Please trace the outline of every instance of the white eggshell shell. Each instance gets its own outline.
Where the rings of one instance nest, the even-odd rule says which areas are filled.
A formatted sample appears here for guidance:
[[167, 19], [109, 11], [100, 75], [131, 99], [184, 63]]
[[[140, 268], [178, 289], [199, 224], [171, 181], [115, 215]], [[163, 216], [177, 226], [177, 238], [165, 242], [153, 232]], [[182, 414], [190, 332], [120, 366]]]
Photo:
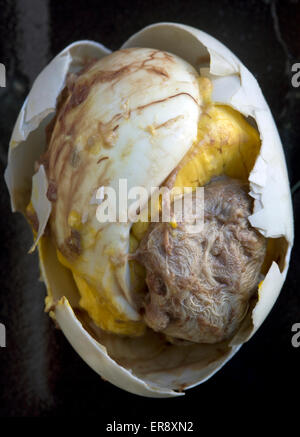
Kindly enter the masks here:
[[51, 213], [52, 205], [47, 197], [48, 183], [45, 170], [43, 165], [41, 165], [38, 170], [36, 174], [32, 178], [32, 190], [31, 201], [34, 209], [37, 215], [39, 225], [36, 237], [34, 243], [29, 251], [31, 252], [34, 250], [44, 232], [46, 226]]

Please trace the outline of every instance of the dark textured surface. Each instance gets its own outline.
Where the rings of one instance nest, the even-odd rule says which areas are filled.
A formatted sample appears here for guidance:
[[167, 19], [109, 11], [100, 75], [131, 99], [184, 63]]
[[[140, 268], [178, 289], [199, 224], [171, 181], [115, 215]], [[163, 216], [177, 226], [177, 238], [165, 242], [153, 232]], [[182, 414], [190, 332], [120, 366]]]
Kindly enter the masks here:
[[[281, 294], [271, 313], [259, 331], [223, 369], [209, 381], [187, 393], [184, 398], [168, 400], [145, 399], [126, 393], [103, 381], [77, 356], [60, 331], [56, 329], [47, 315], [43, 313], [44, 287], [38, 280], [38, 266], [36, 256], [25, 255], [31, 243], [31, 231], [20, 214], [11, 214], [7, 190], [1, 177], [1, 209], [0, 224], [1, 258], [0, 320], [7, 327], [7, 348], [0, 348], [0, 417], [73, 417], [72, 423], [78, 424], [84, 416], [94, 416], [100, 433], [107, 422], [118, 419], [145, 422], [149, 419], [196, 418], [197, 429], [211, 417], [218, 417], [226, 413], [232, 418], [239, 412], [245, 420], [243, 428], [260, 417], [267, 407], [273, 407], [272, 422], [280, 420], [283, 403], [291, 413], [294, 403], [292, 394], [299, 391], [300, 348], [293, 348], [291, 344], [291, 326], [300, 320], [300, 297], [297, 264], [300, 260], [298, 224], [300, 208], [300, 189], [293, 196], [296, 228], [296, 239], [289, 273]], [[192, 25], [210, 33], [228, 46], [256, 76], [274, 115], [284, 146], [291, 184], [295, 185], [299, 178], [300, 108], [299, 104], [300, 88], [291, 87], [291, 64], [300, 61], [300, 3], [296, 1], [276, 2], [255, 0], [244, 2], [235, 0], [211, 1], [110, 1], [103, 4], [97, 0], [61, 1], [2, 1], [0, 3], [0, 61], [7, 67], [7, 87], [0, 90], [0, 161], [2, 175], [6, 164], [6, 155], [10, 135], [21, 105], [35, 76], [55, 54], [71, 42], [78, 39], [94, 39], [115, 50], [132, 34], [148, 24], [160, 21], [174, 21]]]

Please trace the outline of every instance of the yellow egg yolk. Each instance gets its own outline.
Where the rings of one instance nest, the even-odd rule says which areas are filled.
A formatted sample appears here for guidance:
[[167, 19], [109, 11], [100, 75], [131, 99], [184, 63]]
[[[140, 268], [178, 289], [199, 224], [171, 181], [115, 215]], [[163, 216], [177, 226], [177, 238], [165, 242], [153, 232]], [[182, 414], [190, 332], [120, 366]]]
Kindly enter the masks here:
[[57, 250], [57, 257], [60, 263], [72, 271], [73, 277], [81, 296], [80, 302], [80, 306], [86, 310], [95, 323], [103, 329], [107, 331], [125, 335], [136, 335], [134, 336], [142, 335], [145, 329], [144, 323], [140, 322], [131, 321], [120, 311], [116, 307], [110, 299], [99, 292], [92, 284], [88, 283], [86, 279], [80, 275], [68, 260], [63, 256], [59, 250]]
[[[180, 163], [174, 186], [179, 188], [204, 186], [214, 177], [221, 175], [225, 175], [242, 180], [247, 181], [249, 174], [253, 167], [260, 148], [260, 140], [259, 135], [256, 129], [250, 125], [242, 115], [233, 109], [227, 106], [208, 104], [205, 108], [198, 125], [198, 138], [194, 145]], [[142, 239], [148, 229], [149, 223], [138, 221], [132, 225], [132, 235], [139, 241]], [[176, 224], [172, 222], [171, 226], [176, 228]]]

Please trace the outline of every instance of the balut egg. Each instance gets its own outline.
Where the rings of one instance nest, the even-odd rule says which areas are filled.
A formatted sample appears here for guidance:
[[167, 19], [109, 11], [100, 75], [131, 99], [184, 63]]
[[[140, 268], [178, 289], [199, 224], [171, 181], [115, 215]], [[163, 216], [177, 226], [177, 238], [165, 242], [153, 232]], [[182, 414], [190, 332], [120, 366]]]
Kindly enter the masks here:
[[[206, 380], [222, 367], [257, 330], [273, 306], [286, 276], [293, 239], [292, 207], [286, 167], [280, 139], [270, 111], [255, 79], [242, 63], [222, 44], [207, 34], [191, 27], [172, 23], [161, 23], [147, 27], [129, 39], [120, 50], [113, 53], [96, 42], [80, 41], [65, 48], [38, 76], [21, 110], [11, 139], [6, 177], [13, 210], [22, 210], [33, 227], [34, 241], [31, 252], [38, 246], [41, 274], [47, 288], [46, 310], [56, 321], [74, 348], [91, 367], [105, 379], [130, 392], [150, 397], [173, 397]], [[198, 203], [197, 189], [202, 187], [204, 194], [204, 226], [195, 233], [188, 233], [188, 217], [154, 222], [142, 208], [140, 220], [119, 220], [125, 214], [123, 201], [115, 221], [102, 222], [97, 212], [103, 200], [98, 193], [106, 187], [113, 189], [119, 202], [125, 196], [119, 181], [126, 181], [126, 190], [142, 187], [146, 194], [144, 208], [154, 199], [153, 187], [182, 190], [188, 187], [193, 206]], [[162, 205], [159, 197], [155, 207], [160, 216]], [[134, 205], [131, 198], [126, 206]]]

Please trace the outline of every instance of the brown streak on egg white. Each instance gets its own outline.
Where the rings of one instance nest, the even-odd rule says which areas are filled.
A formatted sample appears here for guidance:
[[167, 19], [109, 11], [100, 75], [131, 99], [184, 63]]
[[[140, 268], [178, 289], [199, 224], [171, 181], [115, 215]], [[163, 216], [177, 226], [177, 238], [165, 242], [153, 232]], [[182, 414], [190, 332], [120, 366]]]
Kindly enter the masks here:
[[85, 82], [81, 83], [79, 77], [74, 83], [71, 90], [69, 90], [70, 94], [70, 96], [59, 117], [60, 121], [61, 120], [65, 117], [68, 112], [80, 105], [86, 100], [89, 94], [90, 90], [90, 84], [86, 83]]
[[106, 160], [110, 158], [106, 156], [99, 158], [97, 162], [97, 164], [98, 164], [104, 160]]
[[162, 68], [154, 67], [150, 67], [146, 68], [147, 71], [153, 73], [158, 74], [156, 75], [163, 76], [164, 78], [168, 78], [169, 76], [167, 72], [167, 71]]
[[98, 132], [102, 141], [103, 146], [108, 148], [113, 147], [117, 138], [117, 130], [119, 126], [119, 125], [114, 123], [120, 120], [124, 116], [120, 113], [114, 116], [110, 121], [105, 123], [101, 121], [98, 121]]
[[[63, 177], [64, 171], [67, 165], [71, 165], [71, 157], [74, 151], [73, 146], [69, 140], [63, 142], [60, 146], [57, 146], [56, 151], [56, 153], [52, 155], [52, 163], [50, 158], [49, 169], [49, 170], [53, 169], [54, 170], [55, 169], [56, 178], [57, 180], [57, 184], [59, 184], [59, 180]], [[60, 168], [59, 166], [60, 163]]]
[[179, 116], [174, 117], [159, 125], [153, 127], [157, 130], [164, 127], [165, 128], [169, 128], [172, 124], [176, 123], [176, 122], [184, 117], [183, 115], [179, 115]]
[[189, 97], [199, 106], [199, 104], [195, 98], [190, 94], [186, 92], [181, 92], [167, 97], [162, 99], [156, 100], [144, 105], [141, 105], [134, 109], [135, 110], [140, 111], [152, 105], [158, 104], [169, 100], [177, 97], [181, 95], [186, 95]]

